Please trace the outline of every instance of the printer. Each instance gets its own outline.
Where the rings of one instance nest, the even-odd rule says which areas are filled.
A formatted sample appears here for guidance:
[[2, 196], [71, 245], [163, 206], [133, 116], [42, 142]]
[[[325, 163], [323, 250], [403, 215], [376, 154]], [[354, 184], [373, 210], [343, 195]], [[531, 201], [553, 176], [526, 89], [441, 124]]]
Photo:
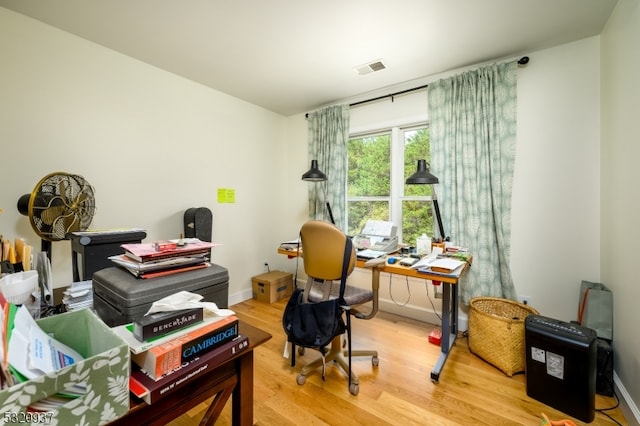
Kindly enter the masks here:
[[396, 251], [398, 247], [397, 227], [392, 222], [376, 220], [368, 220], [360, 233], [352, 238], [353, 244], [357, 250], [365, 250], [365, 249], [387, 253], [387, 254]]

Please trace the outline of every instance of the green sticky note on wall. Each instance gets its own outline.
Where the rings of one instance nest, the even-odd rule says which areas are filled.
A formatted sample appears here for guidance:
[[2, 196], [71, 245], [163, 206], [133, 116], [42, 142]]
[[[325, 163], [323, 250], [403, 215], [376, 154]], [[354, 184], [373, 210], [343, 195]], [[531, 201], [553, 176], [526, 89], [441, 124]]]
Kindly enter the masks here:
[[218, 188], [217, 193], [218, 204], [219, 203], [235, 203], [235, 190], [231, 188]]

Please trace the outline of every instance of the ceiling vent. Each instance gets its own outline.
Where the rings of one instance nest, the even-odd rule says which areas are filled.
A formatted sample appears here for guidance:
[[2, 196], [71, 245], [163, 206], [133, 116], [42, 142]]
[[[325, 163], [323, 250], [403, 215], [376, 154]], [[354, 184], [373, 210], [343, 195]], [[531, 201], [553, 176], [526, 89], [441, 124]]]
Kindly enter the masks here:
[[354, 70], [357, 74], [362, 76], [367, 74], [385, 69], [386, 67], [382, 61], [383, 60], [377, 60], [354, 68]]

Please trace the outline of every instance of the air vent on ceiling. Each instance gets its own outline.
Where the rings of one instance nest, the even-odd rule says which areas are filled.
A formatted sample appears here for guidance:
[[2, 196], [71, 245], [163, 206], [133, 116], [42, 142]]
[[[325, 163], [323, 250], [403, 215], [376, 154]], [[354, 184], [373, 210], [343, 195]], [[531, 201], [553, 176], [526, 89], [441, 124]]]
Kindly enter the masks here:
[[355, 72], [359, 75], [364, 75], [385, 69], [386, 67], [382, 61], [383, 60], [378, 60], [371, 62], [354, 68]]

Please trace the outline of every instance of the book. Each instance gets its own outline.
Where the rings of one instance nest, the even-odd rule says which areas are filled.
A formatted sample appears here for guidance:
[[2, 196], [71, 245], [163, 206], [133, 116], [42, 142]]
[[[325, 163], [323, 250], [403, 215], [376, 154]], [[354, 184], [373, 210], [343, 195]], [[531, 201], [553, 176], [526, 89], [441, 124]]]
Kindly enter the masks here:
[[208, 268], [211, 265], [207, 262], [203, 263], [194, 265], [177, 267], [158, 271], [142, 273], [139, 278], [147, 279], [161, 277], [175, 274], [200, 269]]
[[148, 375], [156, 380], [162, 376], [180, 367], [183, 363], [215, 348], [225, 342], [230, 340], [238, 335], [238, 318], [232, 315], [221, 321], [198, 327], [188, 333], [138, 354], [131, 354], [131, 360], [146, 371]]
[[124, 340], [129, 347], [132, 354], [141, 353], [149, 349], [167, 342], [186, 334], [201, 326], [212, 323], [225, 320], [229, 316], [219, 316], [208, 313], [205, 314], [202, 322], [182, 329], [167, 333], [164, 335], [141, 342], [134, 337], [133, 330], [134, 328], [132, 323], [119, 325], [111, 328], [114, 333]]
[[125, 251], [125, 255], [139, 262], [146, 262], [155, 260], [166, 259], [179, 256], [184, 256], [202, 254], [208, 254], [216, 244], [209, 242], [202, 241], [198, 239], [188, 239], [183, 246], [176, 246], [175, 248], [166, 250], [158, 250], [155, 243], [132, 243], [122, 244], [121, 246]]
[[450, 274], [465, 264], [465, 262], [457, 259], [449, 258], [445, 257], [438, 258], [428, 266], [433, 272], [437, 272], [446, 274]]
[[141, 276], [147, 273], [166, 270], [170, 270], [176, 268], [193, 265], [203, 264], [207, 262], [207, 258], [204, 254], [188, 256], [177, 256], [169, 258], [145, 262], [140, 262], [126, 255], [122, 254], [108, 257], [109, 260], [131, 272], [135, 276]]
[[182, 388], [190, 382], [206, 373], [217, 366], [222, 364], [249, 347], [249, 340], [247, 336], [239, 335], [231, 340], [193, 360], [184, 364], [179, 368], [155, 380], [136, 364], [132, 363], [131, 372], [129, 380], [130, 391], [137, 397], [142, 399], [148, 404], [153, 404], [165, 396]]
[[176, 311], [164, 312], [160, 312], [144, 316], [133, 322], [133, 331], [134, 337], [140, 341], [145, 341], [155, 337], [159, 337], [169, 332], [174, 331], [194, 325], [202, 321], [204, 315], [202, 306], [197, 308], [185, 309]]

